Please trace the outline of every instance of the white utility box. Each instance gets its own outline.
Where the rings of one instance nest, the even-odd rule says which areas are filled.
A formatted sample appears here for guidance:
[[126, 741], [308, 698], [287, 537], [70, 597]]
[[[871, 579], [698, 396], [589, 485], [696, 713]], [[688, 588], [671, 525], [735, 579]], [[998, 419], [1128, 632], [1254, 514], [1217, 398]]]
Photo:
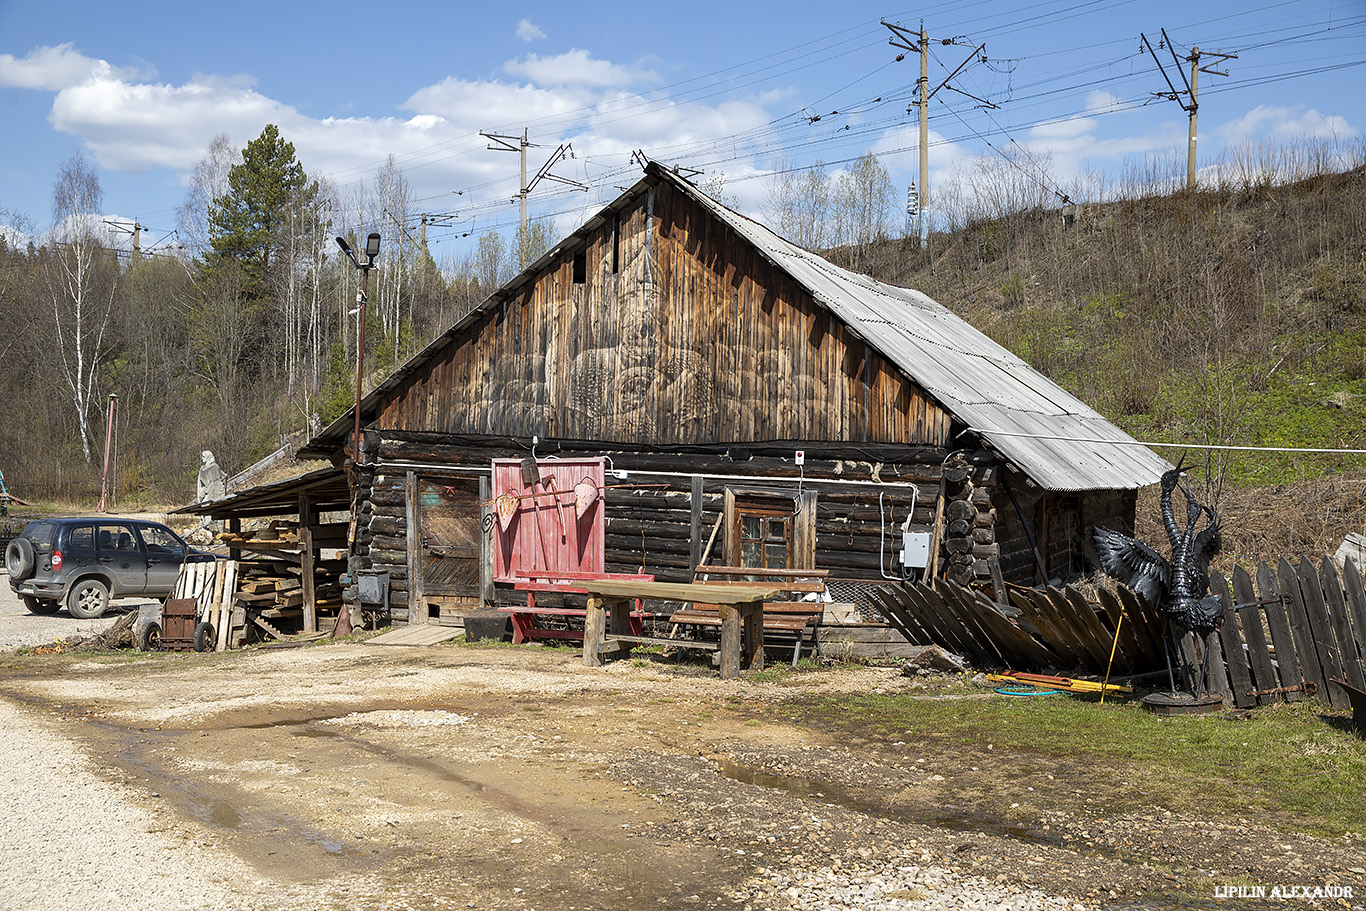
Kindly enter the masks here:
[[903, 532], [903, 548], [901, 554], [901, 564], [907, 568], [924, 568], [928, 566], [930, 552], [931, 534], [926, 532]]

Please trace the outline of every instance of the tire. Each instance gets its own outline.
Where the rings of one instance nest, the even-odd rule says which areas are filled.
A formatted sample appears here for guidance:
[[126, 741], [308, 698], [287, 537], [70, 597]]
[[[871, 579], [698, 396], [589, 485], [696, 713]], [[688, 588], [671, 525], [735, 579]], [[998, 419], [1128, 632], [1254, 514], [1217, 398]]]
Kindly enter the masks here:
[[50, 615], [55, 613], [60, 609], [61, 605], [56, 601], [41, 599], [31, 596], [24, 596], [23, 600], [26, 607], [29, 612], [36, 615]]
[[5, 551], [5, 566], [12, 580], [21, 581], [32, 575], [35, 566], [33, 545], [28, 539], [20, 537], [10, 541]]
[[109, 589], [100, 579], [89, 578], [78, 581], [68, 592], [66, 601], [68, 610], [72, 616], [81, 619], [94, 619], [100, 617], [109, 605]]
[[208, 621], [201, 621], [195, 627], [193, 633], [193, 647], [196, 652], [213, 651], [216, 647], [216, 632], [213, 624]]
[[162, 632], [160, 624], [154, 621], [148, 623], [139, 630], [136, 637], [136, 648], [141, 651], [162, 651]]

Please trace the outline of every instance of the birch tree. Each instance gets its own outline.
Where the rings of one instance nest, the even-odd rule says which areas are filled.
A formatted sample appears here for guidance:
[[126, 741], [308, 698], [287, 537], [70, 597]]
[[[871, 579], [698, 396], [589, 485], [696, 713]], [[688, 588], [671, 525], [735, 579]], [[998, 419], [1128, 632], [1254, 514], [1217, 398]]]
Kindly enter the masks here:
[[213, 234], [210, 220], [215, 201], [227, 195], [229, 191], [228, 175], [237, 159], [238, 151], [226, 134], [220, 133], [211, 141], [205, 156], [193, 166], [186, 198], [177, 211], [177, 227], [181, 237], [194, 254], [202, 254], [210, 248]]
[[830, 178], [822, 162], [817, 162], [810, 168], [799, 170], [786, 161], [779, 161], [768, 181], [765, 211], [769, 226], [781, 236], [804, 249], [815, 252], [827, 246], [830, 233], [828, 223], [831, 216], [831, 197]]
[[53, 322], [58, 371], [75, 411], [84, 459], [88, 466], [93, 466], [92, 441], [92, 418], [97, 400], [96, 381], [106, 351], [105, 334], [111, 319], [117, 284], [117, 267], [111, 252], [98, 236], [102, 192], [98, 176], [78, 150], [61, 168], [54, 184], [52, 210], [53, 219], [52, 254], [47, 260], [46, 283]]
[[851, 267], [857, 269], [861, 267], [871, 244], [889, 237], [890, 218], [895, 192], [889, 174], [871, 151], [858, 159], [854, 165], [839, 176], [834, 189], [834, 210], [838, 242], [849, 246]]

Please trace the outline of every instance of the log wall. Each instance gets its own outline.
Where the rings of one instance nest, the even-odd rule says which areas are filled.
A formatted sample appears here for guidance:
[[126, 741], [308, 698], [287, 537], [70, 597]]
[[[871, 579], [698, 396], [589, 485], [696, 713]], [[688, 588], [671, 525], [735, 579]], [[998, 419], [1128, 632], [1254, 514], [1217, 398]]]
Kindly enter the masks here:
[[[696, 562], [723, 563], [726, 559], [724, 529], [712, 534], [722, 513], [726, 489], [763, 490], [778, 496], [795, 496], [799, 490], [815, 494], [814, 549], [816, 567], [831, 569], [833, 579], [880, 579], [886, 573], [901, 576], [895, 561], [901, 545], [900, 534], [909, 514], [911, 531], [931, 531], [936, 518], [942, 470], [942, 452], [931, 449], [907, 450], [900, 459], [837, 458], [826, 452], [819, 459], [809, 456], [801, 473], [789, 457], [738, 452], [686, 453], [595, 452], [561, 449], [554, 454], [563, 459], [609, 455], [616, 469], [629, 471], [628, 482], [642, 485], [603, 491], [605, 569], [610, 572], [649, 572], [662, 581], [690, 581]], [[494, 458], [523, 457], [527, 452], [504, 441], [435, 442], [430, 439], [386, 437], [367, 433], [365, 451], [376, 451], [376, 463], [361, 470], [353, 571], [390, 572], [393, 612], [403, 615], [411, 588], [406, 547], [409, 518], [406, 484], [408, 470], [421, 477], [446, 477], [467, 484]], [[499, 599], [510, 602], [520, 597], [500, 589]]]

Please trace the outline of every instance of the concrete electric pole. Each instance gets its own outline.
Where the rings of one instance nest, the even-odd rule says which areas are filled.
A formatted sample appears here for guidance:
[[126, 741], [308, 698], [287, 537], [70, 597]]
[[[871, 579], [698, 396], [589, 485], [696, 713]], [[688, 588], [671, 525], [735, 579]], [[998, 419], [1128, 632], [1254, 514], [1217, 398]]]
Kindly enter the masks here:
[[[1177, 57], [1170, 38], [1162, 28], [1162, 40], [1172, 56], [1176, 71], [1185, 85], [1185, 90], [1177, 90], [1148, 39], [1141, 33], [1142, 42], [1148, 50], [1168, 84], [1170, 91], [1166, 93], [1158, 92], [1151, 94], [1176, 101], [1189, 113], [1187, 178], [1186, 183], [1187, 191], [1193, 193], [1196, 188], [1198, 87], [1198, 73], [1203, 72], [1213, 75], [1229, 76], [1228, 70], [1220, 71], [1200, 66], [1201, 52], [1198, 47], [1192, 47], [1191, 54], [1183, 59], [1190, 63], [1190, 76], [1188, 81], [1181, 65], [1182, 58]], [[1237, 59], [1237, 55], [1206, 51], [1206, 56], [1217, 57], [1222, 60]], [[1181, 95], [1189, 95], [1189, 103], [1181, 102]]]
[[[920, 74], [917, 83], [919, 127], [919, 164], [920, 170], [918, 207], [918, 230], [921, 250], [927, 249], [929, 232], [928, 209], [929, 167], [928, 138], [928, 101], [970, 62], [985, 49], [985, 44], [981, 45], [932, 91], [928, 87], [928, 56], [929, 42], [922, 18], [919, 33], [913, 33], [898, 25], [883, 20], [882, 24], [892, 32], [889, 45], [920, 55]], [[943, 39], [942, 44], [951, 45], [958, 43], [956, 39]]]

